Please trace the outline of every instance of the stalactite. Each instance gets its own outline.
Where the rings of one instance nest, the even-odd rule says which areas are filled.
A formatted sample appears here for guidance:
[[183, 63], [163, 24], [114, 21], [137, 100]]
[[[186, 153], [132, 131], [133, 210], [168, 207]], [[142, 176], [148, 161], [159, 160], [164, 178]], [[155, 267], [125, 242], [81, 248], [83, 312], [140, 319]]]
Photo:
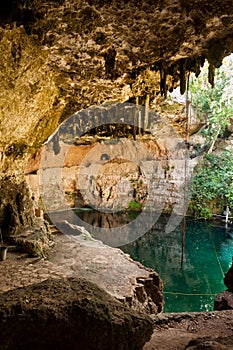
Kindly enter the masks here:
[[171, 92], [176, 88], [178, 81], [179, 83], [180, 77], [178, 70], [179, 70], [177, 63], [176, 63], [174, 64], [173, 64], [169, 67], [168, 72], [168, 73], [172, 78], [171, 82], [172, 84], [173, 85], [169, 86], [169, 92]]
[[215, 69], [215, 66], [211, 64], [209, 64], [208, 75], [208, 80], [212, 87], [213, 89], [214, 85]]
[[181, 60], [180, 61], [180, 92], [182, 96], [185, 92], [186, 88], [186, 75], [185, 77], [186, 71], [186, 60], [185, 59]]
[[166, 99], [167, 95], [167, 83], [166, 85], [167, 72], [165, 66], [164, 68], [162, 63], [161, 62], [160, 69], [160, 91], [161, 95], [165, 97]]

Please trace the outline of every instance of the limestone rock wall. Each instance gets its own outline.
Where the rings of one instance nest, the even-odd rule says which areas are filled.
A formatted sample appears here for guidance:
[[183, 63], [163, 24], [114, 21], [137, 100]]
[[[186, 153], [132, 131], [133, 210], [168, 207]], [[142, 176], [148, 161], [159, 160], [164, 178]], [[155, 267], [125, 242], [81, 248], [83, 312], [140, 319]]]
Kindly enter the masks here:
[[[126, 159], [101, 160], [95, 152], [95, 147], [98, 147], [98, 142], [91, 145], [73, 145], [67, 155], [65, 163], [62, 168], [57, 167], [54, 163], [48, 171], [56, 173], [62, 171], [62, 180], [63, 190], [66, 196], [67, 205], [71, 207], [81, 207], [86, 205], [90, 205], [97, 208], [107, 209], [128, 209], [130, 202], [138, 203], [142, 208], [146, 200], [151, 201], [151, 208], [153, 209], [153, 200], [157, 197], [156, 201], [159, 209], [168, 210], [172, 208], [176, 203], [180, 203], [180, 214], [182, 214], [182, 206], [183, 202], [185, 177], [189, 180], [198, 159], [188, 159], [186, 166], [187, 175], [184, 170], [185, 164], [184, 159], [169, 159], [167, 152], [162, 156], [163, 150], [163, 145], [159, 148], [158, 143], [154, 140], [137, 139], [137, 142], [142, 146], [144, 150], [154, 149], [150, 152], [151, 158], [142, 162], [139, 160], [144, 157], [143, 151], [140, 151], [135, 144], [127, 144], [123, 141], [119, 141], [119, 148], [123, 147], [127, 154], [133, 153], [135, 164]], [[32, 162], [28, 165], [26, 179], [38, 202], [40, 197], [39, 176], [40, 159], [37, 158], [36, 163]], [[49, 209], [56, 210], [55, 197], [56, 195], [52, 183], [46, 183], [47, 189], [47, 195], [51, 194], [51, 203], [54, 197], [54, 207]], [[94, 158], [89, 154], [92, 150]]]
[[21, 232], [21, 230], [28, 226], [30, 227], [34, 224], [33, 217], [33, 207], [32, 203], [29, 198], [29, 190], [23, 181], [21, 182], [14, 178], [8, 177], [10, 178], [3, 178], [0, 182], [1, 194], [1, 198], [0, 225], [3, 235], [8, 234], [6, 233], [11, 232], [14, 234]]
[[[40, 171], [40, 194], [44, 199], [44, 205], [48, 211], [65, 210], [67, 205], [79, 207], [83, 205], [89, 205], [97, 209], [121, 211], [135, 205], [139, 208], [145, 207], [159, 212], [172, 210], [173, 206], [177, 215], [184, 215], [185, 190], [188, 192], [188, 185], [193, 169], [199, 157], [191, 159], [188, 154], [185, 143], [169, 122], [151, 110], [147, 117], [145, 108], [138, 114], [138, 109], [134, 104], [114, 103], [86, 109], [76, 113], [64, 122], [56, 131], [35, 159], [31, 158], [26, 170], [28, 181], [39, 196], [39, 192], [35, 185]], [[119, 117], [124, 127], [134, 123], [146, 126], [141, 133], [133, 135], [133, 131], [127, 138], [116, 137], [112, 134], [98, 137], [83, 133], [83, 129], [92, 130], [97, 125], [105, 123], [107, 130], [108, 120], [107, 115], [114, 121]]]
[[[57, 122], [56, 113], [63, 108], [60, 104], [54, 105], [55, 100], [58, 94], [58, 90], [54, 83], [54, 75], [48, 67], [46, 62], [47, 58], [46, 52], [42, 53], [39, 47], [35, 41], [27, 35], [23, 27], [10, 29], [1, 29], [1, 36], [0, 45], [2, 56], [2, 63], [0, 69], [1, 84], [0, 105], [1, 110], [0, 127], [0, 170], [1, 186], [0, 209], [0, 221], [3, 235], [13, 235], [22, 233], [26, 228], [31, 227], [35, 224], [35, 219], [31, 194], [24, 177], [24, 168], [29, 156], [33, 153], [40, 144], [42, 139], [46, 139], [52, 131]], [[52, 117], [51, 109], [55, 115]], [[43, 138], [39, 139], [38, 135]]]
[[[2, 61], [0, 68], [1, 85], [0, 104], [0, 172], [2, 192], [0, 206], [0, 216], [3, 223], [6, 209], [8, 183], [4, 181], [6, 176], [11, 177], [11, 182], [15, 184], [15, 176], [21, 184], [24, 180], [24, 169], [29, 156], [34, 153], [56, 128], [59, 123], [80, 109], [110, 101], [137, 101], [142, 104], [148, 103], [159, 91], [163, 95], [179, 83], [184, 93], [187, 70], [198, 72], [200, 65], [207, 57], [210, 63], [210, 83], [214, 80], [214, 67], [220, 66], [222, 58], [231, 52], [233, 47], [232, 33], [233, 25], [232, 0], [216, 1], [210, 4], [206, 1], [196, 0], [191, 2], [170, 0], [154, 2], [148, 0], [119, 2], [113, 0], [105, 2], [97, 0], [80, 1], [66, 0], [48, 2], [40, 0], [27, 1], [11, 0], [7, 6], [1, 5], [0, 45]], [[34, 219], [26, 208], [27, 219], [21, 227]], [[18, 217], [24, 216], [23, 206], [18, 206]], [[9, 205], [16, 208], [15, 202]], [[14, 228], [9, 234], [18, 231]], [[8, 222], [13, 220], [9, 215]]]

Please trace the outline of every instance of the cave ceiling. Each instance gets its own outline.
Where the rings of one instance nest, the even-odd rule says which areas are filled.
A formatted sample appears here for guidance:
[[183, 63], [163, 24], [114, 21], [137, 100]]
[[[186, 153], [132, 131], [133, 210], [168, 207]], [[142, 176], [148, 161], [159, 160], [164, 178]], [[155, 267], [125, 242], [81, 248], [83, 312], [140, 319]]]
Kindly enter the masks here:
[[232, 0], [154, 0], [108, 1], [96, 0], [59, 0], [55, 1], [35, 0], [29, 1], [11, 0], [0, 5], [0, 47], [2, 55], [2, 63], [0, 67], [1, 89], [0, 102], [1, 112], [0, 131], [13, 153], [20, 147], [23, 153], [25, 148], [33, 150], [41, 145], [55, 129], [60, 122], [78, 110], [94, 105], [113, 101], [124, 102], [147, 93], [166, 95], [167, 91], [179, 85], [182, 93], [185, 91], [187, 75], [190, 71], [198, 74], [205, 60], [209, 61], [209, 81], [214, 84], [214, 69], [220, 66], [223, 58], [233, 52], [233, 11]]
[[[126, 74], [129, 80], [134, 78], [147, 67], [160, 73], [160, 89], [162, 94], [166, 94], [166, 90], [179, 81], [183, 93], [185, 84], [185, 72], [192, 71], [198, 73], [203, 60], [207, 58], [210, 65], [210, 82], [214, 67], [219, 67], [224, 57], [233, 51], [233, 9], [231, 0], [217, 0], [213, 1], [199, 0], [147, 0], [115, 1], [89, 0], [85, 1], [71, 0], [46, 1], [40, 0], [30, 1], [14, 0], [9, 2], [5, 11], [5, 22], [10, 21], [24, 26], [28, 34], [34, 37], [39, 43], [50, 51], [50, 59], [54, 69], [63, 70], [75, 80], [84, 78], [90, 80], [97, 77], [115, 79]], [[103, 59], [105, 66], [105, 74], [103, 74]], [[172, 79], [167, 79], [168, 75]]]

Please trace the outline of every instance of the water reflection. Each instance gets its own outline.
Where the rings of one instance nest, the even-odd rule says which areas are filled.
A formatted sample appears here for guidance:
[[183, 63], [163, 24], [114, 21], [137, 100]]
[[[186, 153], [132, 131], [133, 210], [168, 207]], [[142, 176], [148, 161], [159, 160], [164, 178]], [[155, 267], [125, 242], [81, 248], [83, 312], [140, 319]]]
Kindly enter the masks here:
[[137, 217], [140, 213], [140, 211], [125, 211], [113, 213], [101, 212], [94, 210], [86, 208], [86, 209], [75, 210], [76, 215], [77, 215], [85, 222], [95, 227], [110, 228], [115, 228], [129, 223]]
[[[131, 256], [134, 260], [138, 260], [146, 266], [151, 267], [159, 273], [164, 283], [165, 311], [168, 312], [201, 311], [209, 311], [213, 309], [215, 295], [225, 289], [223, 281], [224, 275], [228, 270], [231, 265], [233, 253], [233, 227], [225, 228], [224, 224], [218, 223], [189, 220], [187, 220], [185, 246], [185, 258], [182, 270], [181, 267], [181, 245], [182, 235], [180, 226], [170, 233], [165, 233], [165, 228], [169, 217], [162, 215], [151, 230], [135, 241], [120, 248]], [[81, 210], [75, 213], [84, 221], [93, 226], [97, 227], [112, 228], [127, 224], [136, 217], [140, 213], [102, 213], [92, 210]]]
[[215, 295], [225, 289], [223, 281], [224, 275], [231, 265], [233, 250], [233, 239], [230, 239], [229, 231], [226, 230], [224, 226], [218, 225], [212, 225], [211, 223], [194, 221], [189, 220], [187, 223], [185, 245], [185, 260], [183, 269], [180, 268], [181, 256], [181, 227], [179, 227], [168, 235], [163, 231], [165, 216], [148, 233], [136, 241], [126, 246], [122, 247], [123, 251], [129, 253], [133, 258], [154, 269], [159, 273], [164, 283], [165, 301], [165, 311], [170, 312], [181, 311], [208, 311], [213, 309]]

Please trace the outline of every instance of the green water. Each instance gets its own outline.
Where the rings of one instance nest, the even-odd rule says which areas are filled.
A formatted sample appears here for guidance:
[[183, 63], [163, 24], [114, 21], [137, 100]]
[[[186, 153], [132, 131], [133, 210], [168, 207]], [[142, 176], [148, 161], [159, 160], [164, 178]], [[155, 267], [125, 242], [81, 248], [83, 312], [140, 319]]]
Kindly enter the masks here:
[[[165, 215], [161, 215], [159, 219], [151, 230], [135, 241], [120, 248], [131, 256], [135, 260], [139, 261], [144, 265], [152, 268], [158, 272], [163, 281], [164, 285], [165, 312], [176, 312], [209, 311], [213, 310], [215, 295], [226, 289], [223, 281], [225, 272], [227, 272], [231, 265], [233, 254], [233, 224], [226, 228], [221, 221], [211, 222], [188, 220], [186, 226], [185, 249], [185, 256], [182, 270], [181, 267], [182, 240], [181, 225], [170, 233], [165, 233], [165, 228], [169, 217]], [[122, 213], [114, 214], [102, 213], [92, 210], [87, 211], [79, 210], [76, 213], [82, 220], [94, 226], [109, 228], [116, 227], [126, 224], [135, 218], [138, 213]]]
[[161, 220], [149, 232], [136, 241], [120, 248], [125, 252], [131, 255], [132, 258], [139, 261], [146, 266], [152, 268], [159, 273], [163, 281], [164, 285], [165, 312], [206, 311], [213, 310], [215, 295], [227, 288], [223, 284], [224, 274], [227, 272], [231, 265], [233, 253], [233, 227], [226, 229], [221, 223], [217, 224], [189, 220], [186, 225], [185, 254], [183, 269], [181, 269], [181, 226], [169, 234], [165, 234], [163, 222]]

